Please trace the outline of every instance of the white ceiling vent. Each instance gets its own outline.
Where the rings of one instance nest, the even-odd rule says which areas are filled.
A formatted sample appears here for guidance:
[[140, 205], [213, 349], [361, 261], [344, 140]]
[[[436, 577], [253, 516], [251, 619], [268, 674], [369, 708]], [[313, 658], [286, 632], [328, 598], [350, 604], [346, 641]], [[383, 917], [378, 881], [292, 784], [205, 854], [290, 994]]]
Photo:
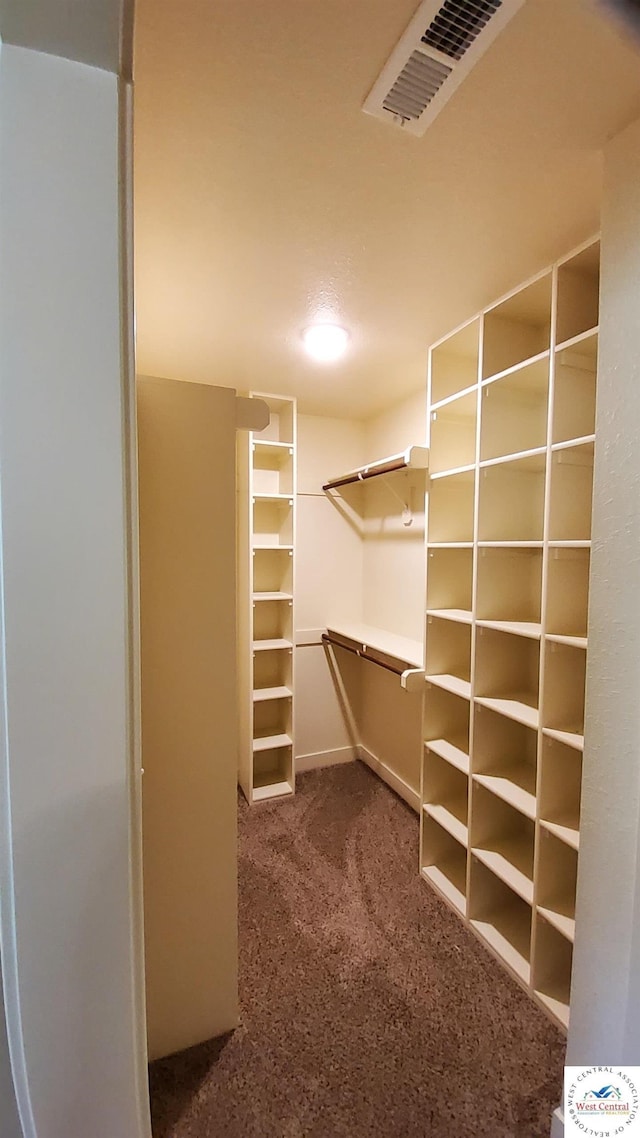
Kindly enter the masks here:
[[413, 135], [421, 135], [481, 56], [525, 1], [523, 0], [423, 0], [363, 105], [364, 112], [396, 125]]

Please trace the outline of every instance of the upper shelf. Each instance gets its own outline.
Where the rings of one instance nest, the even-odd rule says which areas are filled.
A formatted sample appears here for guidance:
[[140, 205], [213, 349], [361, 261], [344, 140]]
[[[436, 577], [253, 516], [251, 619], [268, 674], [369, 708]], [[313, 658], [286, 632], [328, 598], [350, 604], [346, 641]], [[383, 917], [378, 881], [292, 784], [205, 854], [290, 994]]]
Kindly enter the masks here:
[[325, 491], [349, 484], [357, 483], [374, 477], [408, 469], [427, 470], [429, 465], [429, 449], [423, 446], [411, 445], [403, 452], [366, 465], [332, 479], [322, 486]]
[[423, 665], [423, 647], [422, 642], [400, 636], [379, 628], [360, 623], [350, 622], [328, 623], [327, 630], [329, 634], [333, 633], [358, 645], [362, 650], [371, 649], [406, 664], [410, 667], [422, 669]]

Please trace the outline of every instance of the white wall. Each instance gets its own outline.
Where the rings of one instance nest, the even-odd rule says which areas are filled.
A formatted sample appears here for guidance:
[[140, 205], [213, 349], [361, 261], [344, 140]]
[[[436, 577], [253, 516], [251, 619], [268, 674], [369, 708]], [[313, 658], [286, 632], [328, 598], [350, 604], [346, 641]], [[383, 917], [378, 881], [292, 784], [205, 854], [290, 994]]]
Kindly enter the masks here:
[[323, 483], [329, 478], [361, 465], [363, 458], [363, 428], [352, 421], [305, 415], [298, 415], [298, 473], [296, 579], [296, 758], [298, 771], [319, 763], [353, 757], [356, 740], [354, 722], [359, 706], [359, 663], [356, 658], [340, 651], [340, 669], [334, 668], [331, 655], [326, 652], [318, 637], [330, 619], [361, 620], [362, 604], [362, 523], [356, 511], [333, 503], [322, 490]]
[[605, 178], [602, 229], [602, 258], [600, 340], [587, 693], [581, 836], [571, 1020], [567, 1062], [574, 1064], [637, 1063], [640, 1055], [640, 620], [640, 464], [638, 444], [640, 432], [640, 120], [617, 137], [605, 150]]
[[136, 1138], [148, 1133], [143, 1044], [137, 1029], [137, 963], [132, 947], [130, 789], [132, 744], [125, 454], [124, 427], [128, 394], [123, 383], [120, 277], [118, 80], [112, 73], [5, 45], [0, 56], [0, 263], [2, 370], [0, 381], [0, 454], [6, 732], [3, 737], [2, 770], [5, 796], [10, 787], [10, 827], [1, 850], [0, 933], [13, 1072], [26, 1138]]

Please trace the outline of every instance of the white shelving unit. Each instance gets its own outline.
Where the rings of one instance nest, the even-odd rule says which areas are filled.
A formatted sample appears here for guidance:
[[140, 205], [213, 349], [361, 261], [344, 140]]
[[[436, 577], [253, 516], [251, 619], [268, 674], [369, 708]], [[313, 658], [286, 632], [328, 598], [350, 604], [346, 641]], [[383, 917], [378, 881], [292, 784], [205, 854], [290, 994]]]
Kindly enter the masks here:
[[598, 332], [599, 242], [594, 239], [431, 348], [429, 372], [428, 417], [432, 466], [427, 511], [426, 670], [420, 864], [422, 874], [559, 1025], [568, 1025], [580, 816]]
[[249, 803], [292, 794], [295, 788], [294, 753], [294, 601], [296, 509], [296, 405], [294, 399], [251, 391], [251, 396], [267, 402], [271, 419], [265, 430], [238, 437], [238, 522], [239, 634], [238, 663], [240, 694], [240, 730], [239, 783]]

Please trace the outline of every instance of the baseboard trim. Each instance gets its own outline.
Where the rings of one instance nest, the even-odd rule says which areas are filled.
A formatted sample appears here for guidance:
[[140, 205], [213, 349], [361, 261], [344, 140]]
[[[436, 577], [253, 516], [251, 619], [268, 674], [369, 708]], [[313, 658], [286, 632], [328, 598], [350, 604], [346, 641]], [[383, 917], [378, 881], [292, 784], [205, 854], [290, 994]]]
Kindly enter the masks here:
[[321, 768], [355, 761], [358, 756], [354, 747], [349, 746], [341, 748], [297, 756], [295, 760], [295, 766], [297, 774]]
[[564, 1138], [565, 1129], [564, 1124], [564, 1118], [562, 1110], [559, 1106], [555, 1111], [552, 1117], [551, 1138]]
[[420, 813], [420, 795], [385, 763], [370, 752], [363, 745], [358, 745], [358, 757], [378, 776], [384, 781], [418, 814]]

